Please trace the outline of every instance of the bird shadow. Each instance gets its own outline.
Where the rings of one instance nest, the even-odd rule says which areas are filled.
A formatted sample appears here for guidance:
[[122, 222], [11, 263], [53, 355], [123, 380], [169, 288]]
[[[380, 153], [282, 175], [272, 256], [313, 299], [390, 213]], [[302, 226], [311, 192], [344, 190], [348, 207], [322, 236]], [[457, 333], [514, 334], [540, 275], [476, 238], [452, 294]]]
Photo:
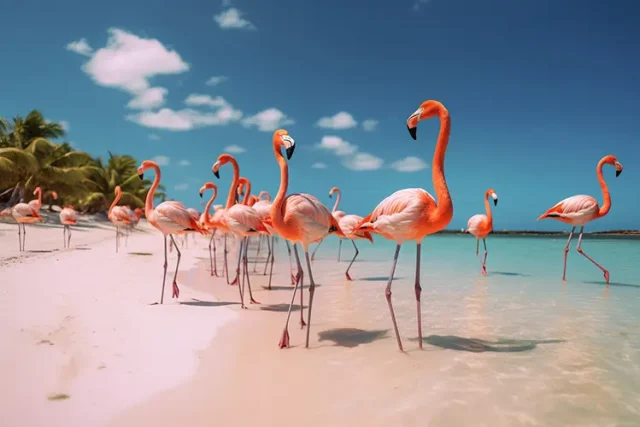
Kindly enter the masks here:
[[235, 305], [240, 304], [237, 302], [215, 301], [206, 301], [195, 299], [191, 301], [180, 302], [180, 305], [192, 306], [203, 307], [218, 307], [222, 306]]
[[[374, 277], [367, 277], [359, 279], [359, 280], [364, 281], [388, 281], [390, 277], [386, 276], [376, 276]], [[395, 277], [392, 279], [397, 280], [401, 280], [405, 278], [403, 277]]]
[[55, 250], [29, 250], [26, 252], [33, 253], [51, 253], [57, 251], [57, 249]]
[[127, 254], [131, 255], [138, 256], [151, 256], [154, 254], [147, 252], [130, 252]]
[[617, 282], [611, 282], [608, 284], [604, 281], [584, 281], [584, 283], [593, 284], [604, 286], [625, 287], [636, 288], [640, 288], [640, 285], [636, 284], [623, 283]]
[[[275, 312], [288, 312], [289, 308], [289, 304], [283, 303], [279, 303], [281, 304], [275, 304], [261, 305], [260, 308], [261, 310]], [[292, 312], [295, 311], [299, 311], [300, 309], [300, 305], [295, 303], [292, 307]], [[308, 306], [304, 306], [305, 309]]]
[[[499, 339], [495, 341], [490, 341], [477, 338], [468, 338], [456, 336], [446, 336], [432, 335], [427, 337], [423, 337], [423, 343], [446, 349], [478, 353], [485, 352], [519, 352], [530, 351], [536, 348], [540, 344], [553, 344], [566, 342], [566, 340], [559, 339], [539, 340]], [[417, 341], [417, 338], [412, 338], [411, 341]]]
[[[262, 286], [263, 289], [273, 291], [293, 291], [294, 287], [293, 285], [288, 286], [286, 285], [272, 285], [270, 290], [267, 286]], [[308, 289], [309, 285], [307, 282], [303, 287], [303, 289]], [[321, 284], [315, 284], [315, 287], [318, 288], [322, 286]], [[300, 289], [300, 286], [297, 288]]]
[[353, 348], [360, 345], [369, 344], [377, 340], [387, 338], [387, 334], [389, 330], [366, 330], [354, 328], [338, 328], [319, 332], [318, 334], [320, 342], [325, 341], [330, 341], [335, 344], [332, 345], [349, 348]]
[[92, 248], [88, 247], [75, 247], [74, 250], [92, 250]]
[[488, 273], [489, 276], [495, 276], [493, 275], [504, 276], [510, 276], [525, 277], [529, 277], [532, 275], [522, 273], [514, 272], [493, 271]]

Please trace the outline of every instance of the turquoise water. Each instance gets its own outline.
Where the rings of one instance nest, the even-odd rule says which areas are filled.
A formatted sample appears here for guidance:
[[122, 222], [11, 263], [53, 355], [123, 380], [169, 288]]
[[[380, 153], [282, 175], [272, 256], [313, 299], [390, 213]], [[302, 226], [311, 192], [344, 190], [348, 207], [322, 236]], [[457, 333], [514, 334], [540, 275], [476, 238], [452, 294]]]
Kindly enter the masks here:
[[[344, 282], [343, 273], [353, 253], [350, 242], [343, 243], [341, 264], [336, 263], [337, 239], [331, 238], [322, 244], [313, 267], [316, 281], [322, 284], [317, 293], [318, 322], [313, 333], [331, 334], [334, 329], [349, 327], [364, 331], [388, 331], [385, 338], [366, 345], [367, 364], [387, 372], [397, 371], [394, 385], [411, 391], [396, 401], [387, 401], [392, 415], [380, 423], [393, 422], [393, 415], [419, 416], [424, 425], [594, 425], [639, 425], [640, 416], [640, 241], [625, 239], [584, 239], [583, 250], [611, 272], [611, 285], [605, 286], [601, 271], [575, 251], [575, 242], [569, 254], [566, 283], [561, 280], [565, 238], [543, 237], [530, 238], [492, 236], [488, 238], [487, 278], [480, 275], [480, 259], [475, 257], [475, 239], [466, 236], [435, 236], [424, 240], [422, 258], [422, 317], [426, 352], [414, 353], [410, 362], [398, 357], [384, 292], [395, 244], [378, 238], [374, 246], [365, 241], [358, 242], [361, 259], [352, 266], [353, 283]], [[415, 260], [415, 243], [406, 243], [401, 251], [393, 289], [393, 301], [405, 350], [417, 348], [415, 299], [413, 291]], [[279, 248], [279, 257], [287, 253]]]

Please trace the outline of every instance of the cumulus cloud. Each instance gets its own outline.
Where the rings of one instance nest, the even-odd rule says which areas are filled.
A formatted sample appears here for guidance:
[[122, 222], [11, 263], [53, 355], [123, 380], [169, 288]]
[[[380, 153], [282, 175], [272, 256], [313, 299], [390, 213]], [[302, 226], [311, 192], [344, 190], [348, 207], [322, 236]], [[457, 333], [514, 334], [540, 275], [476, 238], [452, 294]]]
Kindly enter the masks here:
[[327, 165], [321, 162], [314, 162], [311, 167], [317, 169], [323, 169], [327, 168]]
[[168, 108], [164, 108], [157, 111], [145, 111], [140, 113], [127, 116], [128, 120], [146, 127], [152, 128], [165, 129], [175, 131], [187, 131], [198, 127], [215, 126], [220, 126], [239, 121], [242, 117], [242, 112], [228, 105], [219, 109], [214, 112], [203, 112], [191, 109], [173, 110]]
[[243, 126], [249, 128], [255, 126], [261, 131], [266, 132], [270, 132], [282, 127], [296, 123], [284, 113], [276, 108], [269, 108], [250, 117], [245, 118], [242, 122]]
[[80, 40], [74, 41], [67, 44], [66, 49], [73, 52], [86, 56], [91, 56], [93, 50], [90, 46], [85, 38], [81, 38]]
[[367, 119], [362, 122], [362, 126], [364, 130], [370, 132], [374, 131], [377, 127], [379, 123], [377, 120], [371, 119]]
[[229, 79], [225, 76], [212, 76], [207, 80], [206, 84], [210, 86], [215, 86]]
[[247, 151], [246, 149], [238, 145], [233, 144], [233, 145], [226, 146], [223, 151], [230, 153], [238, 154], [243, 153]]
[[157, 155], [159, 156], [155, 156], [152, 160], [158, 164], [160, 166], [165, 166], [169, 165], [170, 161], [170, 158], [166, 156], [162, 155]]
[[317, 146], [322, 149], [328, 150], [339, 156], [344, 156], [353, 154], [357, 151], [357, 147], [354, 145], [337, 136], [324, 136], [321, 141]]
[[209, 95], [201, 94], [190, 94], [185, 100], [185, 104], [192, 106], [201, 106], [218, 107], [229, 106], [228, 102], [222, 97], [218, 96], [214, 98]]
[[364, 171], [380, 169], [384, 163], [383, 159], [368, 153], [357, 153], [355, 156], [345, 159], [343, 163], [347, 168], [356, 171]]
[[182, 183], [174, 186], [174, 190], [179, 191], [184, 191], [188, 189], [189, 187], [190, 186], [186, 183]]
[[399, 172], [415, 172], [427, 168], [428, 164], [421, 159], [417, 157], [412, 156], [408, 156], [403, 159], [395, 161], [391, 164], [392, 168]]
[[183, 159], [184, 160], [180, 160], [178, 163], [179, 166], [184, 166], [182, 167], [190, 166], [191, 164], [189, 160]]
[[316, 122], [316, 126], [323, 128], [334, 129], [346, 129], [356, 127], [358, 122], [354, 120], [350, 113], [344, 112], [340, 112], [330, 117], [323, 117]]
[[223, 10], [220, 14], [214, 15], [214, 19], [221, 29], [237, 29], [254, 30], [257, 28], [251, 22], [242, 17], [243, 14], [244, 13], [235, 8], [228, 8], [230, 9]]
[[165, 98], [168, 91], [167, 89], [160, 87], [153, 87], [144, 90], [138, 93], [127, 105], [128, 108], [137, 109], [150, 109], [157, 108], [165, 104]]

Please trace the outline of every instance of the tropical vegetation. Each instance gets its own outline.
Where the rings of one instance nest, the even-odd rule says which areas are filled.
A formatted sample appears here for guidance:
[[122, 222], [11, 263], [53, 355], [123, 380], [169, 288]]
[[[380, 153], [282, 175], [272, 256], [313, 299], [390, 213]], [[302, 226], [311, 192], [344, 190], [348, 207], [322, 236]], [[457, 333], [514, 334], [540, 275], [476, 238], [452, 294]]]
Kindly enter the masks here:
[[[144, 200], [151, 184], [150, 180], [140, 180], [137, 175], [138, 161], [129, 155], [116, 155], [109, 152], [108, 158], [94, 157], [85, 152], [76, 150], [67, 142], [55, 142], [67, 135], [61, 123], [48, 122], [38, 110], [33, 110], [26, 117], [16, 116], [10, 120], [0, 116], [0, 203], [10, 205], [17, 203], [19, 199], [30, 200], [34, 189], [39, 185], [43, 192], [43, 205], [54, 203], [49, 193], [54, 190], [60, 197], [55, 203], [62, 205], [73, 205], [76, 210], [88, 213], [104, 212], [115, 198], [114, 191], [116, 186], [120, 186], [123, 194], [120, 204], [133, 207], [144, 207]], [[155, 195], [162, 200], [166, 199], [164, 189], [161, 185]]]

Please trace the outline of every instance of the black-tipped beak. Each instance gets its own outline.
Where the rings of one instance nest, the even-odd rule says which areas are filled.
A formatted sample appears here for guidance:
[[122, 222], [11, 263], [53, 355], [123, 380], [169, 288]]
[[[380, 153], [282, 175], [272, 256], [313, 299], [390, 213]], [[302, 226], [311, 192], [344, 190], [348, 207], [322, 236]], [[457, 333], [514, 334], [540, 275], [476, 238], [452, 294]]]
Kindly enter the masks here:
[[494, 206], [497, 206], [498, 202], [498, 199], [494, 199]]
[[407, 128], [412, 138], [415, 140], [417, 139], [417, 127], [410, 128], [412, 127], [407, 126]]
[[616, 170], [616, 177], [618, 177], [622, 172], [622, 170]]
[[199, 193], [200, 198], [204, 197], [203, 196], [203, 193]]
[[215, 170], [217, 171], [213, 171], [214, 176], [219, 179], [220, 178], [219, 171]]
[[332, 198], [332, 193], [329, 193], [329, 198]]
[[139, 173], [141, 174], [138, 174], [139, 179], [142, 180], [144, 179], [144, 173]]
[[295, 145], [291, 145], [293, 146], [286, 148], [287, 161], [288, 160], [290, 160], [293, 155], [293, 154], [295, 150]]

